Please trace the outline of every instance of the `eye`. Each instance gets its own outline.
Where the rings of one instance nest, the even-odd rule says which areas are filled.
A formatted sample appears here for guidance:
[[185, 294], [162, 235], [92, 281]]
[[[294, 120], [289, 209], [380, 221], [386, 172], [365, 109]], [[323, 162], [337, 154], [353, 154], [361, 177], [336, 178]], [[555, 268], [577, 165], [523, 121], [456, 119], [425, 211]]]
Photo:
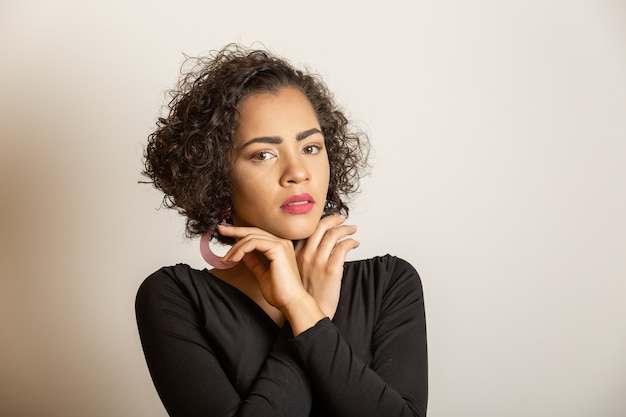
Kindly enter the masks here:
[[312, 155], [318, 154], [322, 149], [323, 148], [319, 145], [313, 144], [315, 145], [308, 145], [302, 149], [305, 154]]
[[252, 160], [261, 161], [272, 159], [275, 155], [271, 152], [267, 151], [257, 151], [259, 152], [254, 153], [251, 158]]

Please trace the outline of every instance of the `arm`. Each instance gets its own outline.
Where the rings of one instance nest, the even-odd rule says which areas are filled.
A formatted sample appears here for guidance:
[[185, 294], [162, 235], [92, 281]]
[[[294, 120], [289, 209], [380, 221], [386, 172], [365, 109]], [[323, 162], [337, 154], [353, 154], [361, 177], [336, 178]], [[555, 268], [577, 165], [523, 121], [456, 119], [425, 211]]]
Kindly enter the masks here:
[[229, 227], [220, 225], [219, 231], [224, 235], [236, 238], [237, 242], [222, 259], [227, 263], [243, 262], [256, 279], [263, 295], [267, 302], [281, 311], [289, 322], [296, 336], [313, 326], [323, 318], [334, 316], [339, 298], [344, 263], [348, 252], [360, 244], [349, 236], [356, 232], [356, 227], [343, 224], [346, 216], [327, 216], [319, 222], [313, 234], [306, 239], [298, 241], [294, 247], [293, 242], [273, 235], [261, 229], [252, 227]]
[[[370, 366], [356, 356], [330, 320], [336, 310], [341, 282], [341, 273], [346, 253], [357, 245], [356, 241], [342, 238], [354, 232], [353, 228], [340, 225], [342, 218], [329, 216], [321, 221], [313, 236], [297, 246], [298, 258], [296, 262], [290, 243], [261, 231], [235, 227], [220, 229], [222, 233], [240, 239], [224, 258], [230, 262], [244, 261], [255, 276], [267, 301], [281, 310], [291, 323], [297, 337], [294, 343], [315, 391], [331, 415], [350, 416], [386, 415], [409, 416], [425, 415], [427, 390], [426, 337], [421, 283], [415, 270], [406, 262], [387, 257], [384, 268], [378, 268], [377, 273], [386, 286], [381, 301], [376, 324], [372, 330], [372, 361]], [[265, 259], [257, 255], [257, 251], [264, 255]]]
[[[197, 296], [182, 285], [170, 271], [161, 270], [147, 279], [138, 291], [136, 302], [137, 321], [144, 352], [153, 381], [165, 407], [170, 415], [187, 417], [198, 416], [309, 416], [311, 397], [307, 379], [300, 368], [287, 340], [293, 336], [288, 326], [282, 329], [273, 346], [266, 347], [269, 351], [261, 367], [246, 393], [240, 393], [242, 387], [236, 387], [227, 375], [221, 364], [219, 353], [202, 330], [202, 319], [199, 313]], [[267, 352], [261, 346], [258, 351]]]
[[303, 362], [315, 391], [319, 394], [329, 414], [343, 416], [425, 416], [427, 400], [427, 362], [425, 318], [421, 284], [417, 272], [407, 263], [401, 260], [390, 260], [388, 265], [390, 277], [381, 305], [380, 313], [374, 327], [371, 345], [372, 357], [369, 366], [356, 356], [333, 323], [327, 319], [320, 322], [313, 328], [298, 336], [293, 342]]

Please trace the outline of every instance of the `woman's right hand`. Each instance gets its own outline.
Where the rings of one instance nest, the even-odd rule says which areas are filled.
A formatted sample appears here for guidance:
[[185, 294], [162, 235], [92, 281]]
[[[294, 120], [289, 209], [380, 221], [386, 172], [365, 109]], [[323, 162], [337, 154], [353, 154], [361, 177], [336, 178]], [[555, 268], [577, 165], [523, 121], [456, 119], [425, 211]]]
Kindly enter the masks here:
[[237, 241], [224, 257], [222, 261], [235, 263], [242, 261], [257, 279], [263, 296], [268, 303], [282, 311], [290, 323], [295, 335], [313, 326], [323, 317], [333, 318], [338, 305], [344, 263], [348, 252], [360, 245], [357, 241], [348, 237], [356, 232], [356, 227], [343, 224], [345, 216], [326, 216], [320, 221], [314, 233], [308, 238], [297, 242], [295, 249], [292, 242], [255, 227], [220, 226], [219, 233], [235, 238]]
[[234, 263], [243, 262], [257, 280], [263, 296], [268, 303], [282, 311], [302, 299], [308, 295], [303, 286], [295, 256], [293, 243], [289, 240], [283, 239], [261, 229], [254, 227], [225, 226], [219, 225], [219, 231], [222, 235], [235, 238], [236, 242], [223, 257], [223, 263]]
[[280, 310], [290, 324], [295, 337], [312, 327], [325, 316], [316, 301], [304, 288], [296, 260], [293, 243], [289, 240], [283, 239], [255, 227], [220, 226], [219, 230], [223, 235], [235, 238], [237, 241], [224, 257], [224, 262], [236, 263], [243, 262], [257, 280], [262, 294], [267, 302]]

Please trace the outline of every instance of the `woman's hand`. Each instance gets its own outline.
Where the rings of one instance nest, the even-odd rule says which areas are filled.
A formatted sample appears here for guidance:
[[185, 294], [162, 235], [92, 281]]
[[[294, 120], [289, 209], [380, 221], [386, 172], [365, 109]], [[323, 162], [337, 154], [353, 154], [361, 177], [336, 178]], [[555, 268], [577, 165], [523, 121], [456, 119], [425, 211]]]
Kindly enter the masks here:
[[333, 215], [322, 219], [314, 232], [308, 239], [298, 241], [295, 248], [296, 259], [303, 285], [306, 290], [315, 300], [326, 316], [332, 319], [337, 309], [340, 294], [344, 263], [349, 251], [358, 247], [360, 242], [348, 237], [356, 232], [356, 226], [344, 225], [345, 216]]
[[235, 238], [237, 241], [223, 257], [223, 262], [228, 263], [243, 262], [257, 280], [263, 296], [268, 303], [282, 311], [289, 306], [308, 296], [303, 286], [296, 260], [293, 243], [289, 240], [280, 238], [256, 227], [247, 227], [227, 226], [219, 225], [219, 231], [222, 235]]
[[292, 242], [255, 227], [220, 226], [219, 233], [238, 240], [222, 259], [225, 263], [243, 262], [252, 273], [258, 282], [263, 296], [268, 303], [282, 311], [291, 325], [295, 336], [311, 327], [322, 318], [327, 316], [333, 319], [338, 304], [343, 273], [343, 266], [348, 252], [360, 244], [349, 236], [356, 232], [356, 227], [341, 224], [345, 221], [345, 216], [328, 216], [320, 221], [314, 233], [307, 239], [298, 241], [295, 248]]

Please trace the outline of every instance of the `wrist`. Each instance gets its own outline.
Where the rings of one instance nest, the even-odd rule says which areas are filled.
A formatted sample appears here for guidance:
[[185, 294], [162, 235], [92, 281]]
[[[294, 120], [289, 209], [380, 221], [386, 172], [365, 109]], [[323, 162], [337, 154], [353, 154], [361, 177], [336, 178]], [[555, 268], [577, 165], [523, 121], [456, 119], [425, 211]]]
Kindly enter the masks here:
[[326, 317], [326, 316], [313, 297], [305, 292], [301, 297], [284, 306], [281, 310], [291, 326], [294, 336], [296, 336], [314, 326], [322, 319]]

